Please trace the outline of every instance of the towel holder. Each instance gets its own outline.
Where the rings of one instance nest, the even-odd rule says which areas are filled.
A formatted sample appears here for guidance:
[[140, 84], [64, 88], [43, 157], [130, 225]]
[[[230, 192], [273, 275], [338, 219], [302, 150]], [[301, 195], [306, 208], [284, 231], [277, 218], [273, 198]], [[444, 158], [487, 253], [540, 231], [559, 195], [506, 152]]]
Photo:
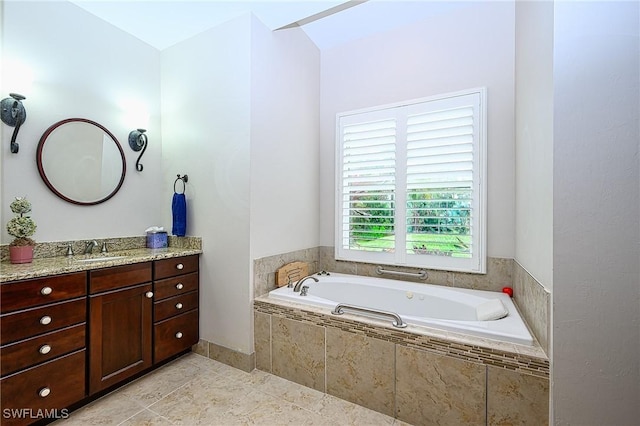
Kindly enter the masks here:
[[181, 176], [180, 174], [177, 174], [177, 177], [175, 181], [174, 182], [174, 193], [177, 193], [176, 189], [176, 185], [178, 181], [182, 181], [183, 183], [183, 190], [182, 194], [184, 194], [186, 190], [186, 184], [188, 181], [188, 175]]

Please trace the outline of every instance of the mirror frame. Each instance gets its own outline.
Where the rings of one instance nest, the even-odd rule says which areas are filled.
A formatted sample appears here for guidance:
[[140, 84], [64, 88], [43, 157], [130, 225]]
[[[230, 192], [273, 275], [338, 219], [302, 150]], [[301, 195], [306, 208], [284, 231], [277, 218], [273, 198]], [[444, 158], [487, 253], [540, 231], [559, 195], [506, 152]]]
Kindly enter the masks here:
[[[88, 119], [80, 118], [70, 118], [56, 122], [45, 131], [38, 144], [36, 155], [36, 160], [39, 173], [46, 186], [58, 197], [68, 202], [78, 205], [94, 205], [102, 203], [113, 197], [120, 189], [124, 181], [126, 173], [126, 161], [123, 149], [117, 139], [107, 128], [96, 122]], [[64, 195], [58, 190], [54, 186], [47, 177], [44, 170], [42, 157], [44, 146], [48, 138], [54, 130], [61, 126], [73, 122], [81, 122], [93, 125], [99, 128], [112, 139], [120, 153], [122, 164], [122, 173], [118, 184], [113, 191], [104, 197], [96, 201], [86, 202], [72, 199]]]

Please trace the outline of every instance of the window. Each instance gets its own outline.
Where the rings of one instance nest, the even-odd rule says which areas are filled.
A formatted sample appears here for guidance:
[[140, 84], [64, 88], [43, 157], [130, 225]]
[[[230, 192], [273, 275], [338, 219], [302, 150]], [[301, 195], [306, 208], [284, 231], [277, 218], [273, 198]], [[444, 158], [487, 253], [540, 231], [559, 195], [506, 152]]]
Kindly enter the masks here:
[[426, 99], [339, 114], [337, 121], [336, 259], [480, 273], [485, 273], [486, 92], [484, 88]]

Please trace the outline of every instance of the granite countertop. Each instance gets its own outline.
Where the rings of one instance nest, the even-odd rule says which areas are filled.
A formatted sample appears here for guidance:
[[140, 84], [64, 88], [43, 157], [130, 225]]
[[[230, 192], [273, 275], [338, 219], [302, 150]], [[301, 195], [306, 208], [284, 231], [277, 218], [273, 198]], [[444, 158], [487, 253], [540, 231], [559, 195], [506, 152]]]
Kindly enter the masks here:
[[[92, 255], [77, 255], [69, 257], [63, 256], [40, 258], [34, 258], [31, 263], [23, 264], [13, 264], [6, 262], [0, 262], [0, 283], [11, 281], [28, 279], [97, 269], [176, 257], [198, 254], [202, 253], [201, 249], [171, 247], [159, 249], [153, 249], [141, 248], [110, 252], [105, 254], [101, 253], [96, 253]], [[91, 262], [83, 262], [78, 260], [93, 258], [113, 257], [124, 256], [119, 258], [109, 259]]]

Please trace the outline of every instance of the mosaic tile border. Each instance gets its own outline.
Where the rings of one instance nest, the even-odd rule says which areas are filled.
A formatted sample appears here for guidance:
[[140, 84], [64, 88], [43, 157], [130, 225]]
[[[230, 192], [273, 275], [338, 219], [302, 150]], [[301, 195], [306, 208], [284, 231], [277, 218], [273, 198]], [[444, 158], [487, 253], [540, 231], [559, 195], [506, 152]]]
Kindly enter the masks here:
[[330, 316], [320, 312], [316, 312], [261, 300], [254, 300], [254, 312], [261, 313], [323, 327], [329, 327], [352, 333], [387, 341], [399, 345], [427, 351], [433, 353], [484, 365], [489, 365], [533, 376], [544, 378], [549, 378], [549, 361], [542, 353], [540, 357], [528, 353], [524, 346], [523, 353], [517, 350], [512, 351], [459, 342], [439, 337], [416, 334], [402, 330], [393, 330], [346, 318]]

